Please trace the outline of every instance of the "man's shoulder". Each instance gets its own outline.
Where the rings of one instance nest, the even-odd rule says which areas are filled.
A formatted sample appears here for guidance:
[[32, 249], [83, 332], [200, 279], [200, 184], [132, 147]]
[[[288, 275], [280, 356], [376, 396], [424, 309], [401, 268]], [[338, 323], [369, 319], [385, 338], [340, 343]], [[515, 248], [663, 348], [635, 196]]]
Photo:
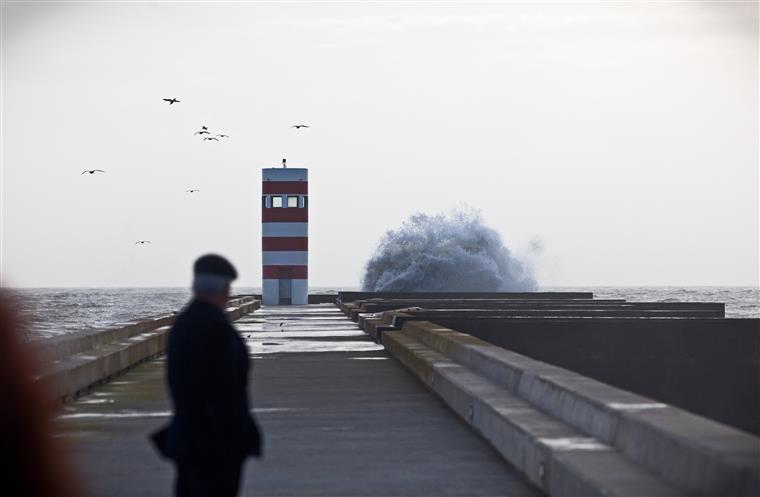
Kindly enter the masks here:
[[220, 311], [202, 303], [192, 302], [180, 312], [173, 326], [173, 330], [180, 330], [203, 329], [222, 327], [232, 327], [224, 313]]
[[177, 321], [181, 320], [194, 319], [223, 320], [225, 319], [225, 315], [223, 311], [203, 302], [196, 301], [192, 301], [178, 314]]

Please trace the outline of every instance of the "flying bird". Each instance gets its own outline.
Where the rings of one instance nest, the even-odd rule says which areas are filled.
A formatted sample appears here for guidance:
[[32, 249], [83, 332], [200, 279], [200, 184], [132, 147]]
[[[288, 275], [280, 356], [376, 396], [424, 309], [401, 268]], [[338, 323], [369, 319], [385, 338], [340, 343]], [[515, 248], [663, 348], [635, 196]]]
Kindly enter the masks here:
[[288, 167], [286, 165], [286, 158], [283, 158], [282, 161], [283, 168], [284, 168]]
[[197, 189], [190, 189], [186, 191], [189, 193], [199, 192], [201, 190]]
[[290, 127], [298, 129], [303, 128], [309, 128], [309, 126], [304, 124], [297, 124]]
[[225, 138], [229, 138], [229, 136], [225, 134], [218, 134], [215, 136]]
[[219, 139], [215, 137], [204, 137], [204, 141], [210, 140], [214, 140], [219, 141]]
[[135, 242], [135, 244], [139, 244], [152, 243], [148, 240], [142, 240]]
[[169, 102], [169, 105], [173, 105], [171, 104], [176, 103], [180, 102], [178, 99], [174, 98], [163, 98], [163, 101]]
[[201, 126], [201, 129], [204, 130], [208, 130], [207, 126]]
[[210, 132], [203, 130], [201, 131], [197, 131], [199, 132], [194, 133], [195, 135], [200, 134], [210, 134]]
[[93, 174], [97, 172], [105, 172], [105, 171], [98, 169], [94, 169], [92, 170], [87, 170], [83, 171], [80, 175], [82, 175], [86, 173]]

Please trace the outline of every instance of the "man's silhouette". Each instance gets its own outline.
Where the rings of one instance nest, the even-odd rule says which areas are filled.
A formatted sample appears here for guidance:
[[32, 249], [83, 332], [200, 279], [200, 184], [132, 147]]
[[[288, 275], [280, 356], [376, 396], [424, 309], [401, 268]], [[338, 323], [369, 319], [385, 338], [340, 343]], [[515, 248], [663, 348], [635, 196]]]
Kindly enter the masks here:
[[175, 490], [176, 497], [233, 497], [237, 495], [240, 483], [242, 464], [248, 455], [261, 456], [260, 433], [250, 412], [247, 391], [249, 360], [245, 344], [227, 319], [224, 312], [229, 296], [231, 281], [237, 277], [236, 271], [230, 262], [218, 255], [206, 255], [199, 258], [194, 264], [193, 299], [179, 315], [169, 334], [168, 355], [168, 383], [174, 407], [174, 416], [169, 426], [151, 436], [162, 455], [174, 461], [178, 469]]

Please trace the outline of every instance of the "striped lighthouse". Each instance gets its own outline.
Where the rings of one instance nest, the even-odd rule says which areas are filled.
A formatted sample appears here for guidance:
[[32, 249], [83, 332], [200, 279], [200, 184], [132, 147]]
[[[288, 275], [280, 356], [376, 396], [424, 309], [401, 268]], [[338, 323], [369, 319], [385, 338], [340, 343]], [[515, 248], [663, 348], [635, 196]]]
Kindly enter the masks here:
[[263, 272], [262, 299], [264, 305], [308, 304], [308, 170], [304, 168], [284, 168], [266, 168], [262, 170], [262, 256]]

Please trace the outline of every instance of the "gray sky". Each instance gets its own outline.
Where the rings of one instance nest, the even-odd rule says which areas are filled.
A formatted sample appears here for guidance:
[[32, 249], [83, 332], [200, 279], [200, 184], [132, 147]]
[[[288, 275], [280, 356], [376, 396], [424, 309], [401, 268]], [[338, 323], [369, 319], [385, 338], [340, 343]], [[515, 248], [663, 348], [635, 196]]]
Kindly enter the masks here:
[[[192, 259], [208, 250], [228, 255], [239, 268], [241, 285], [260, 285], [260, 168], [277, 166], [285, 156], [292, 167], [310, 167], [310, 284], [315, 285], [358, 285], [363, 267], [382, 234], [416, 211], [438, 212], [464, 203], [481, 210], [484, 218], [519, 255], [540, 243], [544, 252], [530, 256], [541, 285], [758, 285], [758, 3], [748, 2], [430, 4], [426, 3], [14, 3], [2, 3], [2, 267], [4, 284], [23, 286], [186, 286]], [[224, 143], [202, 142], [192, 133], [202, 124], [232, 137]], [[107, 174], [80, 176], [82, 169], [103, 168]], [[288, 127], [298, 121], [313, 127], [298, 132]], [[163, 97], [178, 97], [182, 102], [169, 107]], [[151, 245], [133, 245], [139, 239], [153, 240]]]

